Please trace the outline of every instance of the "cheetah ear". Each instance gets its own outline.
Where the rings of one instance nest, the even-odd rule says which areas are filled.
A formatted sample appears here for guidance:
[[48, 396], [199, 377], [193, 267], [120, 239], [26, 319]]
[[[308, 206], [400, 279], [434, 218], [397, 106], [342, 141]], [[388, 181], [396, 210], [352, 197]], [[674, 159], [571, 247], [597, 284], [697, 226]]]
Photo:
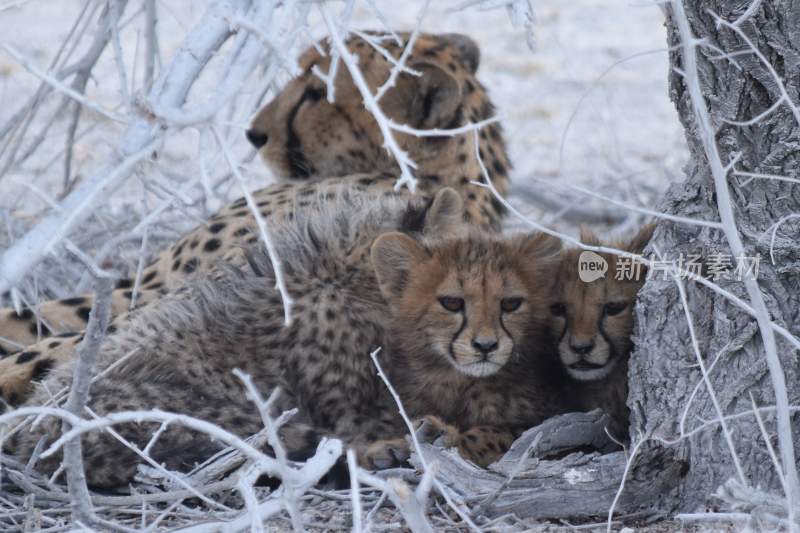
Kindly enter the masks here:
[[446, 33], [438, 37], [457, 49], [461, 55], [466, 65], [474, 75], [480, 65], [480, 49], [476, 42], [466, 35], [458, 33]]
[[601, 244], [600, 240], [595, 233], [591, 231], [587, 225], [581, 225], [579, 237], [581, 242], [586, 245], [595, 246], [600, 246]]
[[391, 232], [379, 236], [372, 245], [371, 252], [371, 261], [376, 274], [381, 291], [385, 298], [390, 302], [400, 297], [403, 293], [408, 283], [412, 268], [417, 264], [429, 257], [424, 247], [414, 239], [404, 234], [397, 232]]
[[440, 190], [435, 196], [429, 208], [425, 217], [425, 226], [424, 231], [427, 235], [440, 236], [451, 234], [455, 234], [463, 224], [463, 201], [460, 195], [452, 188], [447, 187]]
[[523, 234], [513, 238], [512, 242], [518, 258], [517, 263], [519, 269], [530, 280], [555, 279], [556, 271], [561, 262], [562, 254], [562, 243], [560, 239], [543, 233], [534, 232], [527, 234]]
[[524, 234], [515, 238], [514, 241], [517, 245], [520, 253], [524, 258], [553, 258], [560, 254], [562, 250], [562, 240], [544, 233], [533, 232], [529, 234]]
[[396, 86], [385, 95], [383, 103], [387, 114], [396, 121], [407, 124], [418, 129], [446, 128], [451, 126], [457, 117], [461, 102], [460, 88], [455, 78], [440, 68], [430, 63], [417, 62], [408, 66], [421, 74], [417, 76], [404, 72], [398, 77]]
[[634, 253], [641, 254], [651, 239], [656, 227], [656, 223], [648, 223], [640, 229], [637, 233], [624, 247], [627, 251]]

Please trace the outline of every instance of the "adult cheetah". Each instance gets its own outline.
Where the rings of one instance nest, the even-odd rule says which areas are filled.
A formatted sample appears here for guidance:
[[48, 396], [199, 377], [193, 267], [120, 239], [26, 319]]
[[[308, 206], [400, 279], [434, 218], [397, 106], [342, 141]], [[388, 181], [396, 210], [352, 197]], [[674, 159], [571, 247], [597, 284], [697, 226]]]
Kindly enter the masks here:
[[[311, 197], [334, 197], [341, 186], [350, 186], [375, 198], [409, 194], [407, 190], [393, 190], [399, 174], [395, 160], [384, 148], [381, 134], [345, 68], [337, 69], [334, 103], [326, 98], [327, 86], [314, 73], [315, 68], [326, 73], [330, 67], [329, 42], [310, 47], [299, 59], [303, 74], [293, 80], [255, 116], [247, 136], [268, 166], [283, 182], [252, 193], [258, 210], [270, 222], [279, 220], [310, 204]], [[476, 78], [480, 54], [477, 45], [466, 36], [455, 34], [420, 34], [415, 42], [406, 64], [422, 76], [401, 73], [380, 102], [386, 114], [396, 122], [420, 128], [451, 128], [493, 117], [495, 111], [484, 87]], [[84, 330], [92, 300], [89, 294], [41, 304], [32, 309], [0, 311], [0, 358], [0, 394], [11, 403], [23, 400], [31, 380], [45, 375], [52, 366], [70, 357], [73, 341], [80, 337], [55, 338], [24, 349], [43, 337], [67, 335]], [[238, 199], [160, 254], [142, 273], [137, 306], [152, 302], [197, 274], [206, 272], [241, 246], [249, 246], [258, 241], [254, 218], [244, 199]], [[417, 137], [398, 133], [398, 143], [417, 164], [418, 195], [427, 199], [444, 187], [456, 189], [464, 204], [465, 221], [487, 228], [498, 228], [504, 210], [487, 189], [472, 183], [484, 181], [471, 143], [472, 132], [453, 136]], [[478, 132], [480, 153], [499, 192], [507, 191], [510, 164], [500, 126], [492, 123]], [[388, 79], [393, 64], [361, 37], [353, 36], [346, 45], [359, 58], [359, 65], [373, 91]], [[112, 298], [112, 312], [116, 317], [131, 308], [133, 280], [124, 278]], [[395, 60], [401, 56], [410, 36], [404, 32], [401, 44], [383, 38], [382, 44]]]

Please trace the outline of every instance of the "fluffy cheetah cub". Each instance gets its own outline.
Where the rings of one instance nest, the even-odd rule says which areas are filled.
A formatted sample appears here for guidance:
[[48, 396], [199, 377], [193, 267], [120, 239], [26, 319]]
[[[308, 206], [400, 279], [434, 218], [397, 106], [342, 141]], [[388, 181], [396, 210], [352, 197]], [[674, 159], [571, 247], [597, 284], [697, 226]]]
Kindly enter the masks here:
[[[535, 235], [504, 239], [477, 234], [462, 237], [462, 205], [458, 194], [448, 188], [438, 193], [429, 207], [398, 199], [369, 200], [356, 193], [345, 195], [333, 208], [328, 200], [317, 211], [299, 212], [274, 230], [276, 248], [282, 260], [288, 290], [294, 300], [292, 323], [286, 326], [270, 263], [263, 253], [251, 249], [244, 267], [226, 266], [212, 278], [202, 278], [137, 311], [106, 338], [98, 356], [100, 370], [132, 353], [92, 385], [89, 407], [100, 416], [121, 409], [165, 409], [204, 418], [244, 438], [262, 428], [259, 416], [231, 371], [238, 367], [265, 393], [279, 384], [291, 393], [302, 414], [303, 427], [288, 426], [286, 435], [288, 452], [309, 450], [319, 432], [339, 437], [356, 450], [363, 466], [380, 466], [380, 449], [369, 445], [381, 438], [397, 438], [405, 428], [382, 381], [377, 377], [369, 353], [383, 346], [386, 365], [401, 382], [408, 366], [426, 374], [401, 390], [413, 417], [435, 414], [466, 427], [486, 423], [498, 428], [529, 424], [548, 410], [544, 383], [539, 390], [534, 376], [501, 370], [516, 364], [529, 332], [546, 308], [543, 297], [546, 285], [545, 265], [552, 265], [557, 243]], [[130, 482], [140, 458], [104, 432], [83, 436], [88, 481], [96, 487], [111, 487]], [[170, 426], [151, 449], [151, 458], [182, 470], [215, 452], [218, 444], [185, 428]], [[41, 437], [51, 440], [59, 434], [60, 422], [47, 418], [35, 428], [17, 433], [11, 441], [16, 453], [27, 459]], [[27, 405], [38, 405], [47, 399], [46, 390], [59, 390], [70, 382], [70, 368], [54, 370]], [[121, 424], [114, 429], [129, 441], [144, 447], [158, 423]], [[48, 459], [39, 466], [48, 472], [56, 470], [58, 459]], [[440, 391], [418, 391], [419, 386], [435, 387]], [[402, 323], [409, 329], [403, 336], [396, 326]]]
[[[187, 285], [135, 311], [104, 339], [97, 356], [97, 374], [109, 370], [92, 384], [88, 407], [101, 416], [118, 410], [158, 409], [187, 414], [210, 421], [244, 438], [262, 429], [259, 415], [232, 371], [237, 368], [249, 375], [265, 396], [278, 385], [291, 392], [305, 423], [285, 426], [286, 449], [291, 453], [314, 450], [318, 434], [303, 429], [313, 426], [354, 446], [395, 430], [395, 411], [385, 408], [383, 383], [376, 377], [369, 352], [387, 343], [384, 335], [388, 314], [368, 259], [371, 245], [380, 234], [392, 230], [415, 236], [423, 231], [444, 236], [457, 232], [462, 223], [461, 200], [452, 189], [444, 189], [429, 203], [392, 197], [377, 199], [346, 187], [334, 199], [323, 197], [271, 227], [277, 255], [281, 258], [286, 286], [293, 300], [291, 324], [284, 325], [284, 311], [269, 258], [259, 246], [245, 250], [242, 264], [222, 263], [212, 275], [198, 277]], [[115, 487], [131, 481], [141, 458], [104, 431], [83, 436], [87, 482], [96, 487]], [[151, 458], [180, 471], [213, 454], [220, 446], [205, 436], [173, 423], [151, 449]], [[12, 451], [27, 460], [40, 438], [51, 441], [59, 435], [61, 422], [49, 417], [35, 427], [18, 432], [10, 441]], [[72, 361], [54, 369], [24, 405], [40, 405], [47, 401], [49, 391], [58, 391], [71, 383]], [[145, 446], [160, 424], [144, 422], [117, 425], [116, 432], [139, 447]], [[57, 469], [59, 458], [43, 460], [38, 467], [49, 474]]]
[[[646, 270], [644, 266], [634, 279], [616, 279], [618, 256], [611, 254], [599, 254], [609, 265], [604, 277], [586, 283], [579, 278], [579, 262], [582, 249], [565, 250], [554, 288], [550, 308], [552, 329], [560, 361], [570, 378], [567, 386], [579, 409], [588, 410], [600, 407], [611, 417], [609, 431], [619, 441], [628, 440], [628, 426], [629, 410], [626, 404], [628, 388], [627, 373], [633, 323], [633, 309], [638, 292], [645, 280]], [[651, 238], [655, 225], [646, 225], [631, 240], [602, 243], [591, 231], [582, 228], [581, 241], [590, 245], [604, 245], [640, 254]]]
[[[473, 232], [465, 239], [452, 240], [432, 246], [398, 233], [382, 235], [373, 246], [372, 257], [382, 292], [391, 309], [389, 375], [407, 410], [414, 417], [427, 416], [427, 424], [444, 433], [444, 445], [457, 447], [464, 457], [481, 466], [494, 462], [521, 432], [551, 416], [567, 410], [558, 380], [548, 366], [547, 350], [548, 290], [555, 272], [560, 241], [541, 234], [521, 235], [504, 238]], [[398, 457], [405, 457], [408, 451], [404, 439], [382, 444]]]

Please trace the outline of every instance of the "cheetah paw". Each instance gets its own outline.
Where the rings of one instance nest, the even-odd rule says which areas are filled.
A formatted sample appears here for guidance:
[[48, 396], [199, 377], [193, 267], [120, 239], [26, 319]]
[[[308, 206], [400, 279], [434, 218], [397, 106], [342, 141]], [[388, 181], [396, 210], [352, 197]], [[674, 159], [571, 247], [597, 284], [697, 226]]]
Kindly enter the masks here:
[[428, 415], [416, 421], [416, 436], [420, 441], [432, 444], [436, 446], [448, 448], [457, 446], [459, 442], [460, 432], [458, 428], [448, 424], [436, 416]]
[[370, 444], [359, 454], [362, 467], [372, 470], [380, 470], [400, 466], [406, 464], [410, 456], [410, 447], [405, 437], [400, 438], [379, 440]]

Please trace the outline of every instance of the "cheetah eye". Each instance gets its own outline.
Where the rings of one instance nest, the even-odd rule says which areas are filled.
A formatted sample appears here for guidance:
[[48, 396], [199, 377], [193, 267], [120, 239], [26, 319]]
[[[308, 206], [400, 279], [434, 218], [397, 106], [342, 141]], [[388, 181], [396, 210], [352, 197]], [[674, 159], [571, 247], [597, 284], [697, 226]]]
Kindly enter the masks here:
[[443, 308], [451, 312], [457, 312], [461, 311], [464, 307], [465, 302], [463, 298], [457, 297], [444, 296], [439, 298], [439, 301]]
[[617, 315], [621, 313], [627, 306], [627, 302], [609, 302], [604, 305], [603, 310], [604, 315], [611, 316]]
[[553, 315], [561, 317], [566, 315], [566, 308], [564, 304], [560, 302], [550, 305], [550, 310]]
[[509, 313], [515, 311], [520, 307], [523, 302], [523, 298], [519, 297], [511, 297], [509, 298], [505, 298], [501, 300], [501, 308], [503, 312]]

